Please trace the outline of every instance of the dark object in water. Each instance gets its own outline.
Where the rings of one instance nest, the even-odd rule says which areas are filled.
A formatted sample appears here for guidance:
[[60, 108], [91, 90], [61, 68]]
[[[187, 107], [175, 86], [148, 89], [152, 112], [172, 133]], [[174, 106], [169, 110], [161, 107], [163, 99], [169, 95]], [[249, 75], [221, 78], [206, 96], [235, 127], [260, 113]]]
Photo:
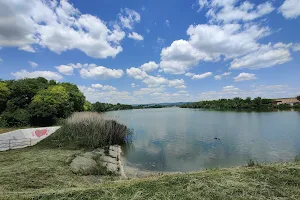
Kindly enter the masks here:
[[220, 138], [215, 137], [214, 139], [216, 140], [220, 140]]

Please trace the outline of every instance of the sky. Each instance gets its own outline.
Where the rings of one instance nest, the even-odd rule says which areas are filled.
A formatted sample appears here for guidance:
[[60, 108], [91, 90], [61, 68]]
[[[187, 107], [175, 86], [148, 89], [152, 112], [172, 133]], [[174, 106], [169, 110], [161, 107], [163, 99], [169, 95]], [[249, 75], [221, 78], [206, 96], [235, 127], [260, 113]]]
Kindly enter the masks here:
[[40, 77], [76, 84], [90, 102], [97, 102], [136, 104], [174, 102], [184, 102], [239, 97], [260, 97], [270, 98], [293, 97], [300, 94], [300, 35], [300, 0], [206, 0], [100, 0], [0, 0], [0, 78], [5, 80]]

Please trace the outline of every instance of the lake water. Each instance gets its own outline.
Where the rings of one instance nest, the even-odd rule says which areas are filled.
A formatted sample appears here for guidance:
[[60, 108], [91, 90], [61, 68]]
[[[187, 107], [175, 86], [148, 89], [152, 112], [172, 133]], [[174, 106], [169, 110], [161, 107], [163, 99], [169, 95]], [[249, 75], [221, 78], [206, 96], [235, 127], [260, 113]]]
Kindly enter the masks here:
[[[248, 160], [251, 159], [259, 162], [292, 161], [296, 155], [300, 155], [300, 112], [292, 111], [268, 112], [240, 112], [208, 111], [196, 109], [170, 108], [157, 109], [131, 110], [110, 112], [109, 115], [116, 116], [120, 122], [126, 125], [133, 130], [132, 144], [122, 147], [128, 164], [140, 168], [141, 170], [162, 171], [179, 171], [184, 172], [219, 167], [228, 167], [247, 164]], [[213, 139], [218, 137], [220, 140]]]

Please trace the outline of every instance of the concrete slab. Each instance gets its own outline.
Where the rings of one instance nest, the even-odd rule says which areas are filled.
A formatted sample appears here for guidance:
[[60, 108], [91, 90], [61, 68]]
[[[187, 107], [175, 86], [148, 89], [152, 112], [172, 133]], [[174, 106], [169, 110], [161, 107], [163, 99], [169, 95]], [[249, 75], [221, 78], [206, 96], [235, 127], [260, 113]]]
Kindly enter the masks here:
[[36, 144], [40, 141], [44, 139], [52, 134], [61, 127], [59, 126], [56, 126], [52, 127], [45, 127], [37, 128], [21, 129], [9, 132], [2, 134], [0, 134], [0, 151], [5, 151], [11, 149], [23, 148], [28, 146], [32, 146]]

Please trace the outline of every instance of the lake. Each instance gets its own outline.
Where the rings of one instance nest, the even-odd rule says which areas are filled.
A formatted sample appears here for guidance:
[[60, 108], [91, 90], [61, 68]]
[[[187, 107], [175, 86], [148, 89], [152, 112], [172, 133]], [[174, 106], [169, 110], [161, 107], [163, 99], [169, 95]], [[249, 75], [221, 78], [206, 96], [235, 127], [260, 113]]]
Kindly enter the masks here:
[[123, 149], [127, 164], [144, 170], [159, 171], [178, 171], [182, 172], [195, 171], [208, 168], [225, 167], [244, 165], [251, 159], [255, 161], [262, 162], [293, 161], [296, 155], [300, 155], [300, 112], [294, 111], [262, 112], [241, 112], [219, 111], [209, 111], [198, 109], [168, 108], [150, 109], [118, 111], [109, 112], [108, 115], [114, 116], [122, 123], [133, 129], [132, 144], [124, 146]]

